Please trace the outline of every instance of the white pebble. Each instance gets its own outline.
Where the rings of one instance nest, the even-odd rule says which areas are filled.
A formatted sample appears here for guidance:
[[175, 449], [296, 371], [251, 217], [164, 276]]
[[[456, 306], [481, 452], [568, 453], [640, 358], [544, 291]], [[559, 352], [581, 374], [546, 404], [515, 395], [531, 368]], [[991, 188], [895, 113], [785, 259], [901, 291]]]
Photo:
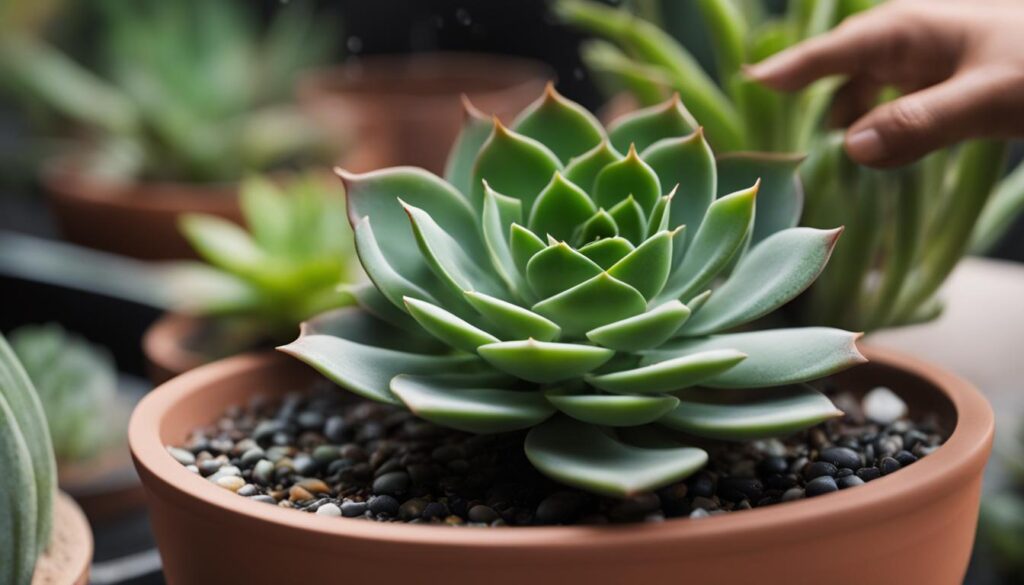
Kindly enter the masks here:
[[216, 482], [218, 485], [233, 492], [237, 492], [240, 488], [244, 486], [246, 482], [243, 478], [236, 476], [227, 476], [219, 478]]
[[322, 505], [317, 509], [316, 514], [320, 515], [336, 517], [340, 517], [342, 514], [340, 507], [333, 503], [327, 503]]
[[701, 518], [705, 518], [711, 516], [705, 509], [701, 508], [695, 508], [691, 513], [689, 517], [694, 519]]
[[887, 387], [880, 386], [873, 389], [866, 394], [862, 402], [863, 410], [866, 418], [881, 424], [890, 424], [904, 417], [907, 412], [907, 406], [904, 401]]
[[189, 465], [185, 468], [189, 471], [198, 475], [200, 472], [197, 466], [195, 465]]

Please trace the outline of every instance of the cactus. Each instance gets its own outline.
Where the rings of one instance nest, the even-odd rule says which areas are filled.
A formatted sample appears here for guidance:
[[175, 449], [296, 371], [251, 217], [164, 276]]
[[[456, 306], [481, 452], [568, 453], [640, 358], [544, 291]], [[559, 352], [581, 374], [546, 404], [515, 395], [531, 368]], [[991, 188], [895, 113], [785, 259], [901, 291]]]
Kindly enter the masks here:
[[355, 176], [342, 170], [357, 252], [372, 283], [353, 292], [360, 306], [330, 313], [305, 323], [300, 338], [281, 349], [312, 365], [344, 388], [369, 399], [402, 406], [433, 423], [477, 434], [528, 430], [523, 448], [536, 469], [565, 484], [617, 497], [656, 488], [690, 475], [706, 462], [707, 452], [681, 442], [678, 431], [712, 439], [741, 440], [787, 433], [841, 415], [827, 397], [803, 383], [863, 361], [855, 346], [856, 334], [829, 328], [747, 330], [744, 325], [766, 316], [807, 287], [826, 264], [840, 231], [794, 227], [801, 207], [793, 160], [751, 154], [714, 158], [699, 126], [677, 98], [625, 117], [606, 130], [582, 107], [561, 97], [551, 87], [509, 127], [485, 118], [468, 104], [465, 126], [452, 151], [444, 180], [422, 169], [397, 167]]
[[15, 585], [27, 585], [31, 582], [36, 560], [48, 545], [52, 524], [53, 504], [56, 491], [56, 464], [42, 406], [31, 382], [5, 338], [0, 334], [0, 467], [3, 471], [0, 475], [0, 582]]
[[183, 279], [178, 282], [183, 300], [178, 309], [188, 313], [212, 316], [240, 318], [254, 325], [257, 331], [273, 339], [286, 339], [293, 335], [300, 322], [314, 314], [351, 303], [351, 296], [339, 289], [340, 284], [357, 278], [358, 268], [353, 256], [350, 230], [344, 215], [344, 196], [321, 176], [311, 175], [291, 179], [281, 187], [263, 178], [249, 178], [242, 186], [240, 202], [248, 231], [227, 220], [205, 214], [184, 214], [179, 221], [182, 232], [202, 258], [208, 262], [216, 279], [204, 278]]

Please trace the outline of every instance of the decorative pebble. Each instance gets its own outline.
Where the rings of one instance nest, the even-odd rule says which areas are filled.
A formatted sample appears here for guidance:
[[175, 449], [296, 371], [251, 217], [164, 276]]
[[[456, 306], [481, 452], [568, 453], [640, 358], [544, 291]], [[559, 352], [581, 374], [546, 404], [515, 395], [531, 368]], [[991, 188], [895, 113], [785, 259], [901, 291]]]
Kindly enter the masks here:
[[307, 490], [297, 485], [291, 487], [288, 492], [288, 499], [293, 502], [305, 502], [314, 499], [314, 496]]
[[409, 486], [410, 482], [409, 475], [403, 471], [395, 471], [380, 476], [375, 479], [372, 487], [373, 493], [395, 496], [404, 493]]
[[838, 491], [838, 487], [836, 481], [833, 477], [825, 475], [823, 476], [817, 477], [808, 482], [805, 488], [806, 495], [809, 497], [813, 497], [832, 492]]
[[498, 514], [491, 508], [485, 505], [476, 505], [468, 510], [468, 518], [471, 522], [488, 524], [499, 518]]
[[194, 454], [184, 449], [173, 447], [167, 447], [169, 454], [182, 465], [187, 466], [195, 464], [196, 458]]
[[897, 471], [902, 467], [899, 461], [892, 457], [884, 457], [879, 465], [882, 475], [887, 475], [893, 473]]
[[836, 483], [839, 489], [845, 489], [862, 485], [866, 482], [856, 475], [849, 475], [843, 477], [836, 480]]
[[860, 468], [863, 463], [859, 454], [851, 448], [845, 447], [832, 447], [821, 450], [818, 460], [827, 462], [839, 468], [845, 468], [853, 470]]
[[904, 450], [897, 453], [894, 458], [903, 468], [917, 461], [918, 458], [908, 451]]
[[340, 508], [343, 516], [348, 517], [356, 517], [363, 516], [369, 508], [368, 504], [364, 502], [344, 501]]
[[882, 474], [881, 470], [877, 467], [865, 467], [857, 470], [856, 475], [861, 479], [866, 482], [874, 480], [879, 478]]
[[342, 511], [340, 507], [333, 503], [327, 503], [318, 507], [316, 511], [316, 515], [338, 517], [342, 516]]
[[229, 490], [233, 492], [239, 491], [246, 483], [244, 479], [237, 476], [229, 475], [218, 478], [215, 482], [221, 487]]
[[805, 479], [810, 480], [823, 476], [835, 476], [839, 469], [834, 465], [826, 461], [817, 461], [807, 465], [804, 470], [803, 475]]
[[804, 489], [799, 487], [794, 487], [785, 491], [782, 496], [782, 502], [788, 502], [803, 499], [806, 495]]
[[372, 498], [369, 502], [369, 510], [376, 515], [395, 516], [399, 513], [400, 503], [393, 497], [389, 495], [379, 495]]
[[866, 394], [862, 401], [863, 412], [867, 419], [882, 424], [890, 424], [907, 415], [907, 404], [889, 388], [880, 386], [873, 389]]

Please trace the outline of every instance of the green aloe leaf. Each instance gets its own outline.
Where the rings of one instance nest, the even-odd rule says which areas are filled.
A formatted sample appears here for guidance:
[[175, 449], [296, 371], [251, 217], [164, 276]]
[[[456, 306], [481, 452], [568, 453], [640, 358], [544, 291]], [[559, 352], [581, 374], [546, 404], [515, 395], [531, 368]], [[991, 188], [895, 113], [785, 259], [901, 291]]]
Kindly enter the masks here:
[[531, 339], [523, 340], [496, 343], [478, 348], [479, 355], [496, 368], [519, 378], [539, 383], [549, 383], [572, 379], [580, 376], [601, 366], [614, 356], [614, 350], [587, 345], [538, 341]]
[[581, 225], [596, 212], [596, 207], [586, 192], [556, 171], [549, 184], [539, 194], [530, 213], [528, 224], [529, 229], [539, 236], [549, 235], [561, 241], [571, 238], [577, 226]]
[[542, 239], [528, 229], [515, 222], [510, 228], [509, 244], [513, 260], [519, 273], [524, 276], [526, 275], [528, 263], [535, 255], [547, 247]]
[[547, 399], [553, 406], [566, 415], [583, 422], [598, 425], [615, 427], [644, 425], [658, 420], [678, 406], [679, 400], [672, 396], [585, 395], [573, 395], [555, 391], [546, 392]]
[[706, 351], [698, 351], [629, 370], [587, 377], [586, 381], [596, 387], [610, 392], [633, 393], [642, 394], [667, 392], [687, 388], [705, 381], [731, 369], [746, 359], [747, 355], [740, 351], [729, 349], [711, 349]]
[[564, 242], [560, 242], [546, 248], [534, 255], [527, 265], [526, 274], [528, 282], [535, 293], [542, 299], [550, 297], [573, 287], [601, 273], [602, 269], [594, 262]]
[[479, 346], [500, 341], [497, 337], [473, 325], [444, 309], [433, 304], [409, 297], [404, 298], [405, 303], [410, 315], [429, 333], [450, 346], [468, 352], [475, 352]]
[[669, 226], [687, 225], [691, 228], [691, 235], [700, 226], [709, 207], [715, 199], [718, 186], [718, 173], [714, 156], [704, 136], [702, 128], [698, 128], [695, 132], [686, 136], [665, 138], [656, 142], [643, 151], [642, 157], [657, 174], [663, 188], [675, 188], [669, 219]]
[[506, 332], [509, 336], [517, 338], [530, 338], [542, 341], [551, 341], [557, 339], [561, 332], [560, 327], [545, 317], [512, 303], [477, 292], [468, 291], [464, 294], [471, 305], [488, 321], [493, 324], [502, 332]]
[[606, 138], [603, 127], [597, 119], [583, 107], [563, 97], [555, 91], [553, 84], [549, 82], [543, 95], [521, 113], [513, 125], [515, 131], [546, 145], [554, 152], [563, 163], [568, 163], [571, 158], [586, 152]]
[[467, 97], [463, 94], [462, 98], [463, 112], [463, 121], [459, 135], [449, 154], [446, 164], [444, 174], [445, 180], [455, 187], [468, 198], [472, 190], [473, 182], [472, 171], [477, 155], [491, 133], [493, 128], [493, 122], [488, 116], [473, 106]]
[[672, 233], [667, 231], [663, 231], [649, 238], [610, 268], [608, 274], [628, 284], [637, 290], [645, 299], [652, 299], [662, 290], [668, 278], [671, 265], [671, 257], [673, 244]]
[[662, 139], [688, 135], [696, 131], [699, 126], [697, 122], [680, 101], [677, 94], [671, 100], [627, 114], [614, 121], [609, 128], [609, 135], [612, 145], [617, 149], [624, 152], [632, 146], [641, 152]]
[[725, 268], [743, 245], [749, 232], [753, 217], [758, 185], [718, 199], [712, 204], [691, 243], [682, 262], [671, 275], [660, 298], [684, 298], [697, 293]]
[[649, 352], [640, 363], [644, 366], [695, 353], [721, 349], [731, 349], [747, 354], [748, 358], [737, 366], [723, 373], [703, 381], [701, 385], [723, 388], [747, 388], [776, 386], [805, 382], [820, 378], [866, 361], [858, 351], [855, 343], [860, 334], [825, 327], [805, 327], [718, 335], [695, 339], [682, 339], [669, 342], [657, 350]]
[[483, 265], [479, 264], [467, 252], [465, 247], [468, 243], [459, 241], [450, 236], [425, 210], [403, 203], [410, 220], [419, 249], [427, 263], [441, 281], [446, 283], [461, 297], [463, 290], [478, 290], [494, 296], [503, 296], [508, 292]]
[[598, 240], [585, 245], [579, 249], [579, 252], [599, 265], [602, 269], [606, 269], [610, 267], [634, 250], [633, 244], [627, 239], [620, 237], [611, 237]]
[[717, 79], [722, 80], [732, 79], [746, 59], [746, 40], [749, 33], [747, 23], [742, 13], [732, 0], [698, 0], [697, 4], [703, 21], [709, 32], [708, 36], [713, 45], [717, 68]]
[[599, 173], [608, 165], [621, 160], [623, 157], [613, 148], [607, 140], [602, 140], [598, 145], [585, 153], [570, 160], [565, 169], [565, 177], [589, 193], [593, 191], [595, 181]]
[[601, 170], [596, 177], [593, 193], [594, 199], [599, 206], [610, 209], [632, 194], [643, 210], [651, 210], [662, 195], [661, 185], [657, 176], [651, 167], [640, 158], [632, 143], [624, 160], [611, 163]]
[[517, 266], [511, 250], [511, 244], [506, 234], [510, 234], [510, 230], [512, 225], [521, 221], [522, 217], [521, 202], [517, 199], [505, 196], [494, 191], [485, 182], [485, 196], [481, 223], [483, 235], [493, 265], [510, 289], [518, 291], [522, 288], [521, 280], [521, 274]]
[[636, 289], [606, 273], [602, 273], [590, 279], [534, 305], [533, 310], [557, 323], [562, 329], [564, 335], [573, 337], [583, 335], [588, 331], [604, 324], [624, 319], [645, 312], [646, 300]]
[[396, 405], [401, 402], [389, 390], [391, 378], [401, 374], [418, 375], [442, 374], [453, 371], [465, 371], [484, 366], [483, 362], [475, 355], [465, 354], [445, 356], [416, 354], [369, 346], [335, 336], [314, 334], [302, 336], [293, 342], [278, 349], [303, 361], [345, 389], [370, 400]]
[[263, 268], [270, 260], [265, 253], [242, 227], [230, 221], [207, 214], [185, 214], [179, 220], [181, 231], [195, 250], [209, 263], [231, 273], [243, 275], [253, 275], [263, 273]]
[[722, 440], [742, 441], [784, 435], [813, 426], [831, 418], [843, 415], [825, 395], [805, 385], [778, 388], [736, 391], [696, 389], [683, 393], [678, 407], [661, 419], [660, 423], [693, 435]]
[[640, 104], [646, 106], [661, 103], [669, 97], [668, 89], [673, 84], [668, 71], [661, 67], [651, 65], [628, 56], [614, 44], [598, 39], [589, 39], [580, 43], [579, 54], [604, 95], [614, 95], [621, 92], [627, 92], [636, 97]]
[[707, 453], [700, 449], [686, 447], [655, 449], [644, 449], [624, 444], [606, 435], [596, 426], [582, 423], [566, 417], [554, 417], [529, 431], [525, 444], [525, 451], [532, 464], [545, 475], [565, 484], [612, 497], [627, 497], [641, 492], [653, 490], [684, 478], [699, 470], [707, 462]]
[[634, 243], [639, 244], [645, 239], [647, 223], [644, 210], [636, 201], [632, 194], [607, 211], [615, 222], [620, 236]]
[[596, 213], [582, 225], [578, 228], [577, 232], [574, 236], [574, 240], [580, 244], [590, 243], [600, 239], [618, 236], [618, 227], [615, 221], [607, 211], [603, 209], [599, 209]]
[[533, 139], [519, 134], [504, 127], [499, 121], [495, 120], [493, 131], [481, 149], [473, 168], [473, 183], [471, 201], [478, 210], [482, 208], [484, 187], [482, 183], [485, 179], [494, 190], [521, 200], [524, 209], [531, 209], [535, 199], [557, 170], [561, 170], [562, 166], [557, 156], [548, 147]]
[[765, 315], [791, 300], [811, 285], [825, 267], [842, 230], [819, 230], [811, 228], [790, 228], [770, 236], [751, 250], [739, 263], [727, 281], [717, 289], [702, 311], [684, 326], [681, 333], [690, 336], [699, 336], [717, 332], [746, 323]]
[[470, 377], [458, 378], [450, 376], [420, 376], [400, 375], [391, 379], [390, 390], [415, 414], [421, 418], [439, 425], [471, 433], [502, 433], [532, 427], [541, 423], [556, 411], [540, 392], [511, 390], [489, 387]]
[[605, 325], [587, 332], [587, 338], [599, 345], [620, 351], [632, 352], [657, 347], [672, 337], [690, 315], [690, 309], [678, 301], [673, 300], [644, 313]]
[[804, 157], [800, 155], [747, 153], [729, 153], [718, 157], [718, 196], [746, 188], [759, 181], [760, 187], [757, 196], [756, 220], [752, 236], [752, 244], [756, 244], [771, 234], [797, 225], [803, 208], [804, 195], [796, 171]]

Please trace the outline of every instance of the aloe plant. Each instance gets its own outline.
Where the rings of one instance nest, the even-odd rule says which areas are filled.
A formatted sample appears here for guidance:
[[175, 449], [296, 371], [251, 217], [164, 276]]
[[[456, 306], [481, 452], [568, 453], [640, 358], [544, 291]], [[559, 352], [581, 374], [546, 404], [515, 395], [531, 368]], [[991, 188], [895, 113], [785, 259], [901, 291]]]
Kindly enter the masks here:
[[326, 137], [291, 104], [294, 77], [299, 70], [328, 60], [338, 36], [330, 19], [318, 18], [306, 4], [293, 2], [281, 8], [264, 34], [244, 3], [189, 0], [170, 2], [151, 0], [128, 2], [105, 0], [97, 3], [100, 70], [95, 73], [36, 36], [18, 30], [0, 38], [0, 79], [34, 106], [44, 104], [52, 111], [84, 126], [97, 144], [84, 163], [91, 174], [116, 177], [184, 181], [230, 181], [252, 172], [324, 157]]
[[31, 379], [43, 406], [56, 458], [63, 463], [81, 461], [98, 454], [125, 433], [128, 419], [116, 401], [117, 371], [112, 358], [105, 350], [67, 331], [56, 323], [22, 326], [10, 334], [10, 344]]
[[281, 349], [312, 365], [344, 388], [369, 399], [402, 406], [432, 423], [477, 434], [527, 430], [524, 449], [536, 468], [560, 482], [607, 495], [624, 496], [679, 480], [705, 465], [707, 453], [657, 429], [716, 439], [741, 440], [790, 432], [841, 415], [828, 398], [804, 383], [862, 361], [853, 333], [829, 328], [734, 330], [771, 313], [810, 284], [826, 264], [840, 231], [795, 227], [801, 204], [791, 161], [753, 154], [715, 158], [698, 124], [677, 98], [630, 115], [605, 130], [588, 112], [549, 89], [509, 127], [486, 118], [470, 106], [443, 179], [419, 168], [397, 167], [359, 175], [342, 172], [358, 255], [372, 283], [354, 292], [359, 305], [307, 321], [299, 338]]
[[0, 466], [4, 470], [0, 475], [0, 582], [15, 585], [31, 584], [36, 560], [48, 545], [53, 521], [53, 506], [56, 490], [56, 465], [43, 410], [30, 380], [4, 337], [0, 334]]
[[[706, 32], [713, 63], [705, 70], [687, 47], [653, 23], [630, 12], [586, 0], [559, 0], [554, 7], [564, 20], [607, 39], [590, 41], [582, 47], [583, 60], [610, 92], [627, 91], [645, 106], [676, 92], [705, 125], [709, 139], [719, 152], [763, 150], [792, 154], [811, 153], [801, 172], [808, 199], [802, 224], [816, 228], [844, 223], [848, 231], [830, 267], [813, 287], [798, 319], [804, 323], [827, 324], [867, 331], [929, 320], [942, 310], [935, 293], [970, 246], [977, 252], [995, 244], [1024, 205], [1024, 169], [1000, 183], [1005, 146], [1002, 142], [975, 141], [936, 154], [896, 172], [875, 171], [852, 163], [842, 150], [841, 132], [829, 129], [824, 116], [839, 84], [837, 78], [827, 78], [791, 95], [773, 92], [744, 77], [741, 65], [756, 62], [809, 37], [825, 32], [847, 17], [876, 4], [876, 0], [791, 1], [780, 15], [765, 9], [760, 1], [702, 0], [692, 3], [654, 3], [653, 16], [676, 16], [694, 32]], [[691, 38], [680, 39], [697, 49]]]
[[[185, 214], [179, 221], [183, 234], [221, 280], [234, 286], [219, 286], [208, 296], [210, 279], [185, 279], [178, 283], [184, 293], [178, 310], [216, 317], [230, 317], [258, 324], [260, 332], [275, 339], [288, 339], [304, 319], [326, 310], [348, 304], [352, 297], [338, 287], [357, 278], [359, 273], [352, 249], [352, 235], [344, 214], [344, 197], [340, 190], [321, 176], [310, 174], [288, 180], [280, 186], [264, 178], [253, 177], [244, 182], [241, 190], [240, 203], [248, 230], [222, 218], [203, 214]], [[187, 291], [190, 283], [197, 285], [195, 290]]]

